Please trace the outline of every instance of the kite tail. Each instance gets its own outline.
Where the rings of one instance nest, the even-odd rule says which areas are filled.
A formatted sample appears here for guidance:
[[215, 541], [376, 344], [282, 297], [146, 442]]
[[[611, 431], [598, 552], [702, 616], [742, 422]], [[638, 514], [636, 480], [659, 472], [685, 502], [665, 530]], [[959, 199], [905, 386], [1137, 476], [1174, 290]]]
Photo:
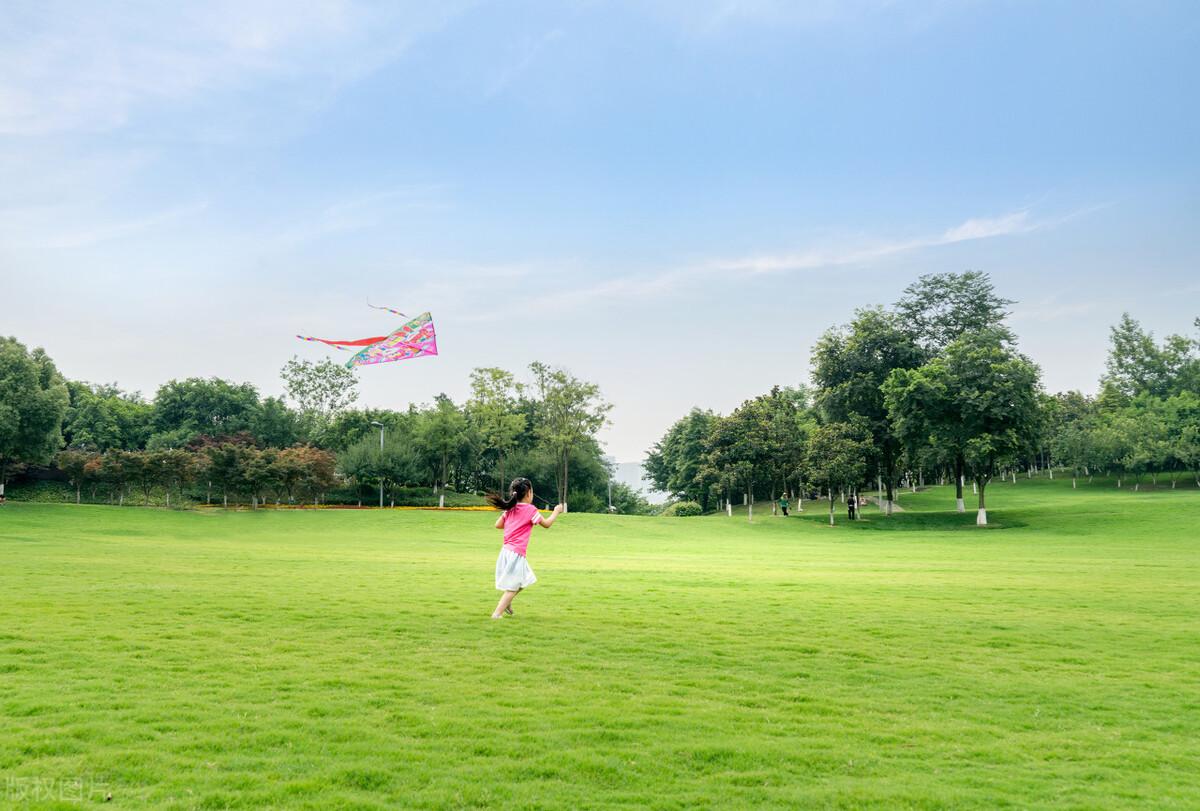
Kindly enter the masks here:
[[407, 317], [407, 315], [395, 309], [387, 307], [383, 307], [371, 305], [368, 298], [367, 305], [369, 308], [384, 310], [403, 317]]

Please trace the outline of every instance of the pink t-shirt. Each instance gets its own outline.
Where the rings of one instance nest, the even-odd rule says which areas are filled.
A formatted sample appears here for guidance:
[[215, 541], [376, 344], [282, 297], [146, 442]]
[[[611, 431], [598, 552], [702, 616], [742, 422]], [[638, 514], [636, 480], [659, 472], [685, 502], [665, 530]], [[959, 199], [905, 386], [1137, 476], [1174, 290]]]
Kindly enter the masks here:
[[531, 503], [519, 503], [504, 513], [504, 546], [509, 548], [521, 555], [526, 555], [528, 545], [533, 525], [541, 523], [542, 517], [540, 513]]

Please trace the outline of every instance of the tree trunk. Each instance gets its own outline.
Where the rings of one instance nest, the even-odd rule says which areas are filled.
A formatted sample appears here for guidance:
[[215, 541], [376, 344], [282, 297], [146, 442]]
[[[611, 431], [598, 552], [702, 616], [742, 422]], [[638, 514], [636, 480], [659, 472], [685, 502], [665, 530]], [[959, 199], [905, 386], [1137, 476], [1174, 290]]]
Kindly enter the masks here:
[[212, 484], [210, 479], [207, 483], [206, 499], [206, 503], [211, 505], [211, 496]]
[[893, 505], [895, 497], [893, 480], [889, 479], [886, 484], [886, 501], [881, 506], [885, 511], [885, 515], [889, 517], [893, 515]]
[[747, 491], [746, 501], [748, 509], [748, 522], [752, 522], [753, 512], [753, 506], [752, 495], [750, 491]]
[[224, 509], [228, 509], [228, 496], [226, 488], [222, 488], [223, 506]]
[[835, 500], [831, 486], [829, 489], [829, 520], [830, 526], [835, 526], [834, 510]]
[[1072, 479], [1072, 487], [1073, 489], [1077, 489], [1077, 480], [1075, 476], [1073, 476]]
[[965, 506], [963, 488], [964, 490], [964, 466], [962, 457], [959, 454], [955, 459], [955, 465], [954, 469], [955, 475], [956, 497], [956, 506], [957, 512], [961, 513], [965, 512]]
[[987, 526], [987, 517], [985, 501], [985, 492], [986, 482], [978, 481], [978, 503], [977, 526]]
[[81, 485], [77, 483], [77, 498], [76, 502], [78, 506], [81, 502]]

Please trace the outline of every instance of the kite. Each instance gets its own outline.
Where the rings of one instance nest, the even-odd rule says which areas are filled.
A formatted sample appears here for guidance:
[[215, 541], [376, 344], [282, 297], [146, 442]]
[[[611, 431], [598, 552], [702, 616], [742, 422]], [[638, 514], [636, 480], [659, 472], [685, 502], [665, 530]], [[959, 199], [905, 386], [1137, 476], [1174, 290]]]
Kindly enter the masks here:
[[[411, 319], [388, 335], [350, 340], [334, 340], [298, 335], [300, 339], [312, 342], [320, 342], [344, 351], [356, 352], [345, 364], [348, 368], [437, 355], [436, 335], [431, 314], [426, 312]], [[405, 314], [387, 307], [376, 307], [368, 303], [369, 307], [388, 311], [407, 318]]]

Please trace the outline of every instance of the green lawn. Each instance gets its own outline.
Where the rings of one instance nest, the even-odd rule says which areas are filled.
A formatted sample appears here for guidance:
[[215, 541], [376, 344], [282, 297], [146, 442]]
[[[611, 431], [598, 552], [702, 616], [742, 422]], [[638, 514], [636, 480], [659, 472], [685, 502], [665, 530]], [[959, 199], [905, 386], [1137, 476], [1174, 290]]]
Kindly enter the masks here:
[[1141, 492], [1023, 480], [989, 489], [990, 529], [942, 508], [953, 503], [948, 487], [900, 497], [905, 514], [830, 529], [818, 503], [793, 519], [719, 516], [677, 519], [567, 515], [555, 529], [535, 533], [530, 559], [542, 581], [516, 600], [517, 618], [492, 622], [492, 568], [499, 541], [489, 513], [317, 511], [227, 514], [9, 503], [0, 514], [0, 798], [17, 807], [75, 807], [72, 796], [113, 807], [502, 808], [734, 808], [738, 807], [1019, 808], [1200, 808], [1200, 496], [1195, 490]]

